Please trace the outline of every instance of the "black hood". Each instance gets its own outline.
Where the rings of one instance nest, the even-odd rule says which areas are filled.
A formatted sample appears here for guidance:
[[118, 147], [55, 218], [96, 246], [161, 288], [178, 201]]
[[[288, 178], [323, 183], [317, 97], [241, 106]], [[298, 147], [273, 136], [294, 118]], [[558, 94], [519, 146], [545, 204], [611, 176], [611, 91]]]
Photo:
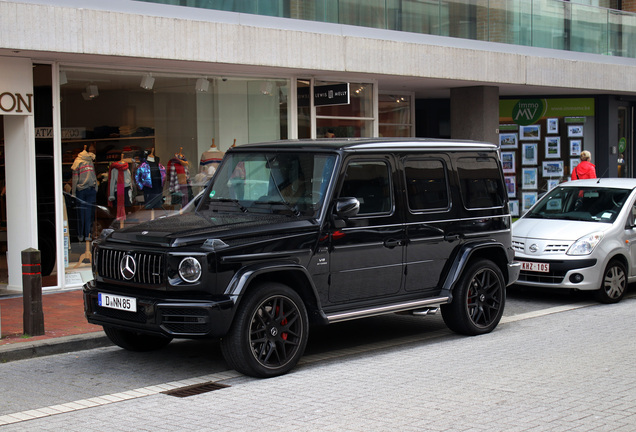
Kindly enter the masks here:
[[186, 213], [179, 215], [156, 219], [113, 232], [109, 238], [114, 241], [150, 244], [160, 244], [166, 246], [174, 246], [203, 241], [209, 238], [225, 238], [241, 236], [252, 236], [271, 233], [273, 231], [283, 230], [306, 229], [310, 227], [317, 227], [315, 220], [299, 219], [284, 215], [231, 213], [215, 213], [212, 217], [198, 213]]

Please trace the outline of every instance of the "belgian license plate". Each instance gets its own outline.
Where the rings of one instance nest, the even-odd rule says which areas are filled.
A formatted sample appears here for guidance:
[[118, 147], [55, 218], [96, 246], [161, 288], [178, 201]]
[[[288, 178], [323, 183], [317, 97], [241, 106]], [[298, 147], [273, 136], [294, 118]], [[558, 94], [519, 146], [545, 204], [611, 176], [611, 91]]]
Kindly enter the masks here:
[[136, 302], [136, 298], [134, 298], [116, 295], [104, 293], [98, 293], [98, 305], [102, 307], [132, 312], [137, 312]]
[[550, 271], [550, 264], [548, 263], [530, 262], [521, 262], [521, 270], [536, 272], [542, 272], [546, 273]]

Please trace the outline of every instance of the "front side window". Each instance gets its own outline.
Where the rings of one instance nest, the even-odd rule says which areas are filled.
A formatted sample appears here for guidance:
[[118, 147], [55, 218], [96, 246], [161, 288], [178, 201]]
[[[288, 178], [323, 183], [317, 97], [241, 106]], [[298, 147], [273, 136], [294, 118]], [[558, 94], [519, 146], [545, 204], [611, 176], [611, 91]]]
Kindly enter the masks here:
[[350, 163], [347, 168], [341, 192], [340, 197], [356, 197], [360, 203], [359, 215], [376, 214], [389, 213], [392, 209], [392, 201], [389, 166], [384, 161], [361, 161]]
[[332, 155], [287, 152], [275, 153], [241, 153], [228, 154], [214, 179], [213, 183], [204, 195], [204, 202], [197, 210], [202, 213], [235, 212], [258, 214], [283, 214], [314, 218], [318, 216], [322, 208], [327, 189], [332, 177], [336, 156]]
[[497, 160], [491, 157], [463, 157], [458, 159], [457, 164], [459, 178], [463, 202], [467, 209], [478, 209], [485, 208], [502, 207], [506, 201], [507, 194], [502, 181]]

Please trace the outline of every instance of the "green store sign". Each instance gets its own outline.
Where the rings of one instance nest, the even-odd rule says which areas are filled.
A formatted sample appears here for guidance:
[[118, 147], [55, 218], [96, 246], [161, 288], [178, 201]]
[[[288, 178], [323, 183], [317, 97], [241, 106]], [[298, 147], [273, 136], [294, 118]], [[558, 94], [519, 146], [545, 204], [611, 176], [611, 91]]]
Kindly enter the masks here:
[[516, 124], [525, 126], [537, 123], [541, 118], [562, 117], [570, 117], [574, 116], [583, 117], [594, 116], [594, 98], [573, 98], [571, 99], [528, 99], [500, 100], [500, 117], [502, 121], [507, 121], [511, 120]]

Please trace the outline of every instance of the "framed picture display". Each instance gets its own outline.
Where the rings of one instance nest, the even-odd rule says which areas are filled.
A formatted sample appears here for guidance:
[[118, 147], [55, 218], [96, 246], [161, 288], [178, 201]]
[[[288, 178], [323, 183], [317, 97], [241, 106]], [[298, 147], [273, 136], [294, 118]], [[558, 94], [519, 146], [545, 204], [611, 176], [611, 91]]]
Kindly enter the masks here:
[[537, 141], [541, 139], [541, 125], [529, 125], [527, 126], [520, 126], [519, 129], [520, 140], [535, 140]]
[[561, 154], [560, 147], [561, 149], [560, 141], [560, 137], [557, 136], [555, 137], [550, 136], [545, 138], [545, 158], [560, 158]]
[[522, 195], [522, 208], [523, 212], [527, 211], [536, 203], [537, 199], [537, 192], [524, 192]]
[[501, 156], [502, 168], [504, 173], [515, 173], [515, 152], [501, 152]]
[[583, 137], [583, 125], [568, 125], [568, 137]]
[[520, 215], [519, 210], [519, 200], [510, 200], [509, 203], [509, 207], [511, 216], [516, 217], [517, 217]]
[[557, 134], [558, 132], [558, 127], [559, 123], [558, 122], [558, 118], [548, 118], [546, 122], [547, 128], [547, 134]]
[[505, 176], [505, 181], [508, 197], [516, 197], [516, 176], [512, 175], [510, 176]]
[[499, 140], [500, 148], [504, 149], [509, 148], [517, 148], [518, 146], [518, 134], [516, 133], [503, 133], [499, 134]]
[[578, 158], [571, 158], [570, 161], [570, 167], [571, 169], [569, 174], [568, 172], [568, 176], [572, 174], [571, 173], [576, 167], [580, 162], [580, 159]]
[[582, 148], [582, 140], [578, 139], [572, 139], [574, 140], [570, 140], [570, 156], [580, 156], [580, 155]]
[[522, 151], [522, 165], [537, 165], [537, 143], [523, 143], [521, 151]]
[[522, 168], [522, 189], [526, 190], [527, 189], [537, 189], [537, 168]]
[[564, 169], [564, 164], [562, 160], [557, 161], [543, 161], [543, 177], [563, 177]]
[[557, 179], [548, 179], [547, 182], [547, 189], [548, 191], [552, 189], [558, 185], [559, 184], [559, 180]]

